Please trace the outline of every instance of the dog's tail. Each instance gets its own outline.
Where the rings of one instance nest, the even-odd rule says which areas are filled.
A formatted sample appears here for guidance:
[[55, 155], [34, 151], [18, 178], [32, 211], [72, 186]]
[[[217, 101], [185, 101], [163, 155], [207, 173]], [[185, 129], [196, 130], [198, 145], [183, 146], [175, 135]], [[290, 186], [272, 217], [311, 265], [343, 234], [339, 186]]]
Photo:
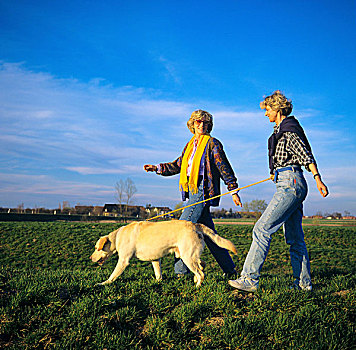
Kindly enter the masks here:
[[230, 250], [232, 252], [237, 255], [237, 250], [234, 244], [229, 240], [222, 237], [218, 235], [212, 230], [206, 226], [202, 224], [196, 224], [198, 231], [207, 236], [215, 243], [220, 247]]

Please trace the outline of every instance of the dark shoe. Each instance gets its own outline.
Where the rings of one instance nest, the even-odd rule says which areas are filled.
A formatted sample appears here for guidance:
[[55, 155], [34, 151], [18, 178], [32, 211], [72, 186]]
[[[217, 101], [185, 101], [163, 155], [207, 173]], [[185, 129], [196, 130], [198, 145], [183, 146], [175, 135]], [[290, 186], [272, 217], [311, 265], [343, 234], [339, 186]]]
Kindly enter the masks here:
[[236, 279], [237, 277], [237, 273], [234, 269], [234, 271], [229, 273], [225, 273], [223, 274], [223, 278], [227, 280]]

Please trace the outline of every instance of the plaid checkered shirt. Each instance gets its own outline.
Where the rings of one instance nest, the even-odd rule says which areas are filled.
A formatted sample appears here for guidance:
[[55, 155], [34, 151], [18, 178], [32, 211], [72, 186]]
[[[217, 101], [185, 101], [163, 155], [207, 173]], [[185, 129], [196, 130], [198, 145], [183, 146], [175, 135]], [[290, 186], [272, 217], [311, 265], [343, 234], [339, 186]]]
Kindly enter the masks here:
[[[274, 168], [285, 167], [291, 165], [297, 165], [304, 166], [308, 172], [310, 170], [308, 165], [312, 163], [317, 164], [312, 154], [306, 147], [304, 143], [301, 139], [296, 133], [292, 132], [285, 132], [282, 136], [278, 141], [273, 159]], [[279, 130], [279, 125], [274, 126], [274, 133], [277, 133]]]

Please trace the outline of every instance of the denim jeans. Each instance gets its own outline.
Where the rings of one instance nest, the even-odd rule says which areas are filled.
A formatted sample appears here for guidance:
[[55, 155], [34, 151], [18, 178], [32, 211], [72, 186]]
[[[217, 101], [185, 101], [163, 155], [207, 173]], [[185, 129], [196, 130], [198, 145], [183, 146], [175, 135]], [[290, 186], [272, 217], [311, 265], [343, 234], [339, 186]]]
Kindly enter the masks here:
[[[210, 207], [204, 203], [201, 203], [185, 209], [184, 210], [179, 220], [183, 220], [190, 221], [194, 223], [202, 223], [216, 232], [212, 218], [210, 212]], [[204, 240], [206, 245], [209, 249], [223, 271], [225, 273], [233, 273], [235, 270], [235, 265], [230, 255], [226, 249], [222, 248], [217, 245], [208, 237], [204, 235]], [[198, 187], [198, 192], [195, 194], [189, 192], [189, 199], [186, 205], [188, 205], [204, 200], [203, 186], [203, 182], [202, 180]], [[175, 263], [174, 270], [176, 274], [184, 274], [189, 273], [189, 269], [186, 266], [181, 259], [175, 259]]]
[[302, 228], [303, 202], [307, 194], [307, 185], [301, 169], [294, 169], [293, 171], [289, 170], [279, 173], [276, 185], [276, 192], [261, 217], [254, 226], [253, 233], [253, 240], [242, 270], [241, 275], [251, 278], [258, 281], [262, 267], [268, 253], [273, 234], [283, 225], [284, 234], [286, 243], [290, 246], [290, 256], [293, 273], [293, 275], [303, 287], [311, 286], [311, 278], [309, 257], [304, 239], [304, 233]]

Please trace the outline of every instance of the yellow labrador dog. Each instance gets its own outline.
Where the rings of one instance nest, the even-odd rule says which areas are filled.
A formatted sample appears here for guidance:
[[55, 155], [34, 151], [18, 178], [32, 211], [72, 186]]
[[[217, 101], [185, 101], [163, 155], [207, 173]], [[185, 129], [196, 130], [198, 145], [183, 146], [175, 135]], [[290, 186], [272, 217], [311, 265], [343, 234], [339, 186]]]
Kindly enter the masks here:
[[96, 262], [101, 265], [111, 256], [117, 252], [119, 256], [118, 262], [110, 277], [99, 285], [105, 285], [114, 282], [123, 272], [129, 264], [129, 260], [134, 256], [143, 261], [152, 261], [155, 274], [157, 280], [161, 280], [162, 276], [160, 262], [160, 258], [170, 253], [174, 253], [177, 258], [181, 258], [186, 265], [194, 274], [194, 282], [196, 282], [196, 288], [200, 286], [204, 278], [202, 262], [200, 258], [205, 245], [203, 235], [207, 236], [220, 247], [225, 248], [237, 254], [236, 248], [232, 242], [219, 236], [215, 232], [204, 225], [182, 220], [171, 220], [173, 221], [151, 222], [134, 222], [126, 226], [122, 227], [99, 239], [95, 246], [95, 250], [91, 257], [92, 262]]

